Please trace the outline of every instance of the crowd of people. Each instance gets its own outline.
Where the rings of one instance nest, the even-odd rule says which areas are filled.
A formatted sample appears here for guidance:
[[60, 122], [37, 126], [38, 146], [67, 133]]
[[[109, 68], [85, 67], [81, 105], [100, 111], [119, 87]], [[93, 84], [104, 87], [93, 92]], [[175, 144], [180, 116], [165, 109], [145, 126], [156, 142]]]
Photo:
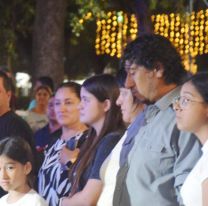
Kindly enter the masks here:
[[122, 56], [119, 71], [115, 77], [109, 74], [95, 75], [86, 79], [82, 85], [72, 81], [63, 83], [54, 91], [53, 83], [49, 77], [40, 77], [34, 87], [34, 98], [28, 109], [27, 116], [20, 118], [11, 107], [12, 88], [11, 79], [4, 71], [0, 71], [0, 187], [0, 206], [20, 206], [24, 205], [39, 206], [150, 206], [208, 206], [208, 170], [206, 163], [208, 156], [208, 72], [188, 73], [184, 68], [181, 57], [175, 48], [167, 38], [156, 34], [145, 34], [138, 37], [127, 45]]

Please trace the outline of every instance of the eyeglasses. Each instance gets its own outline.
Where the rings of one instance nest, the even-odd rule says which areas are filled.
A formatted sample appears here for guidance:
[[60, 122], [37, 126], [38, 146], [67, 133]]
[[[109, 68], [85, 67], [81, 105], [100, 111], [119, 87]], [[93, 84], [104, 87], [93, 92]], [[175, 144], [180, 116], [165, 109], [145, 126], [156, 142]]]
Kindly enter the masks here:
[[191, 103], [198, 103], [203, 104], [206, 102], [195, 100], [190, 99], [184, 96], [180, 96], [176, 98], [173, 103], [174, 109], [176, 109], [179, 104], [180, 108], [184, 109], [185, 108]]

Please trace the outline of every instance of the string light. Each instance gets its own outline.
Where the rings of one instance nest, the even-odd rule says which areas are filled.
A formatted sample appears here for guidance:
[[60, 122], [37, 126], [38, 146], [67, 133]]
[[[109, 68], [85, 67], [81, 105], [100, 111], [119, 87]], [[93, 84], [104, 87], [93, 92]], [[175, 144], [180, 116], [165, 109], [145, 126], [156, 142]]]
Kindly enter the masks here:
[[[208, 53], [208, 9], [206, 10], [202, 10], [198, 12], [192, 12], [191, 14], [187, 14], [183, 17], [179, 14], [170, 13], [169, 15], [165, 14], [152, 15], [151, 17], [154, 27], [154, 33], [162, 35], [170, 39], [170, 40], [176, 47], [182, 56], [186, 68], [192, 72], [196, 72], [196, 66], [194, 60], [197, 54], [201, 54]], [[97, 25], [95, 45], [96, 53], [97, 55], [108, 54], [111, 56], [116, 56], [119, 58], [121, 57], [123, 49], [129, 41], [134, 40], [137, 36], [139, 28], [135, 15], [128, 15], [121, 11], [119, 12], [112, 11], [107, 13], [107, 19], [97, 19]], [[85, 19], [90, 18], [91, 14], [89, 13]]]

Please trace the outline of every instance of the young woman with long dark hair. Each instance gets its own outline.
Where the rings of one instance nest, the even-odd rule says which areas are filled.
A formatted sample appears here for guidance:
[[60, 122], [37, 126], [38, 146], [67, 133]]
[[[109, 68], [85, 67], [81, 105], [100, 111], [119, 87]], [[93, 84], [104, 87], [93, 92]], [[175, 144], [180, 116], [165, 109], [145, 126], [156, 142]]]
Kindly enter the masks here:
[[119, 95], [119, 87], [114, 77], [107, 74], [94, 76], [86, 80], [83, 84], [81, 90], [80, 118], [82, 122], [90, 126], [88, 137], [81, 149], [77, 160], [71, 171], [70, 176], [72, 182], [72, 186], [70, 196], [61, 199], [60, 204], [61, 206], [96, 205], [97, 201], [102, 190], [102, 182], [100, 178], [100, 168], [103, 162], [112, 150], [121, 137], [124, 130], [124, 126], [120, 109], [116, 104], [116, 100]]

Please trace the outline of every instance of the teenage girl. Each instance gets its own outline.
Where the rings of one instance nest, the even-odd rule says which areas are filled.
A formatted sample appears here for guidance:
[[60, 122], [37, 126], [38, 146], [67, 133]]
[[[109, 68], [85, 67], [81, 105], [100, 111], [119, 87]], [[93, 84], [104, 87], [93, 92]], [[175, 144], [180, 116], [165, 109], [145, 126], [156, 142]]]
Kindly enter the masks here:
[[80, 111], [80, 120], [90, 127], [87, 139], [86, 140], [80, 150], [79, 155], [70, 173], [72, 185], [70, 196], [61, 199], [60, 204], [62, 206], [86, 206], [84, 205], [92, 206], [96, 205], [98, 199], [103, 187], [100, 177], [100, 168], [103, 162], [112, 150], [122, 135], [124, 130], [124, 126], [120, 109], [116, 104], [116, 100], [119, 95], [119, 87], [114, 77], [110, 75], [104, 74], [91, 77], [84, 82], [81, 88], [81, 102], [79, 107]]
[[177, 125], [180, 130], [187, 131], [194, 133], [203, 146], [202, 151], [203, 155], [189, 174], [184, 183], [181, 189], [181, 193], [183, 200], [185, 206], [207, 206], [208, 204], [208, 149], [208, 73], [198, 73], [189, 79], [182, 87], [180, 94], [180, 96], [174, 104], [174, 108], [176, 112], [176, 119]]

